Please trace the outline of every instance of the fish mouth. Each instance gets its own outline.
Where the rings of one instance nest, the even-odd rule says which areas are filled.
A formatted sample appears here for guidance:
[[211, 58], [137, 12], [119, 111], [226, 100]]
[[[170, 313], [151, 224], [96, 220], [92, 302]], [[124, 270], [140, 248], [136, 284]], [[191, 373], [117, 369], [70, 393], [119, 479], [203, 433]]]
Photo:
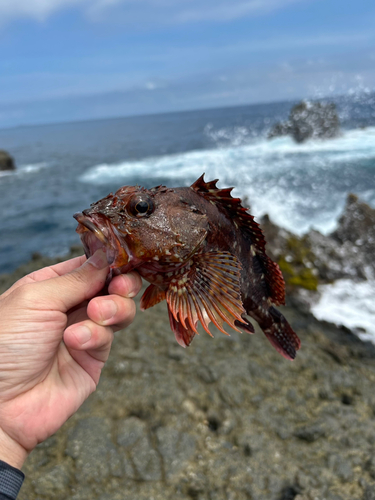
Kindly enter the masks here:
[[83, 213], [76, 213], [73, 217], [77, 220], [78, 224], [76, 231], [80, 236], [85, 252], [87, 258], [93, 255], [99, 248], [105, 251], [109, 266], [113, 269], [119, 268], [129, 263], [129, 256], [119, 239], [116, 235], [110, 222], [106, 217], [100, 214], [86, 215]]

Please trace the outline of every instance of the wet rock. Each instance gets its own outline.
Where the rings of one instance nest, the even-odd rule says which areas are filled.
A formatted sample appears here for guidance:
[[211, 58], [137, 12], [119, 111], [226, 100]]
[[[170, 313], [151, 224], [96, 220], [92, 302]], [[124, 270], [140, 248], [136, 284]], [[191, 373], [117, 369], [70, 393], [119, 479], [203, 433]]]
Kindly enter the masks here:
[[188, 434], [179, 432], [175, 429], [167, 427], [160, 427], [156, 432], [158, 443], [158, 448], [163, 459], [164, 465], [165, 475], [167, 479], [171, 478], [183, 469], [186, 465], [186, 463], [190, 461], [194, 455], [196, 450], [196, 442], [195, 438]]
[[15, 170], [15, 165], [14, 161], [12, 157], [9, 153], [4, 150], [0, 150], [0, 171]]
[[370, 277], [375, 277], [375, 210], [352, 194], [349, 193], [343, 215], [339, 218], [337, 229], [330, 235], [324, 236], [316, 231], [310, 231], [307, 237], [316, 257], [315, 264], [323, 280], [330, 281], [345, 278], [360, 279], [364, 280]]
[[354, 475], [352, 467], [350, 461], [341, 456], [331, 455], [328, 459], [329, 468], [333, 470], [336, 475], [342, 480], [346, 482], [352, 481]]
[[151, 444], [148, 428], [145, 422], [135, 417], [131, 417], [119, 423], [119, 427], [117, 440], [118, 444], [126, 450], [134, 467], [135, 472], [133, 472], [130, 463], [127, 464], [127, 475], [134, 478], [138, 476], [143, 480], [148, 481], [161, 479], [161, 464], [160, 457]]
[[343, 214], [338, 221], [338, 227], [330, 236], [343, 245], [351, 242], [353, 248], [359, 253], [361, 258], [365, 264], [371, 266], [375, 269], [374, 259], [375, 255], [375, 210], [367, 204], [358, 199], [354, 194], [349, 194], [347, 200], [345, 209]]
[[68, 461], [67, 463], [59, 464], [45, 471], [35, 482], [35, 491], [37, 494], [51, 498], [64, 500], [65, 498], [64, 490], [69, 487], [72, 480], [71, 464]]
[[294, 500], [300, 491], [300, 488], [297, 486], [287, 486], [282, 490], [278, 500]]
[[161, 461], [159, 455], [153, 448], [148, 438], [141, 438], [132, 449], [131, 455], [135, 467], [141, 479], [145, 481], [158, 481], [162, 479], [162, 474]]
[[375, 483], [371, 484], [373, 485], [366, 485], [364, 493], [363, 500], [375, 500]]
[[322, 426], [318, 424], [314, 424], [312, 425], [302, 427], [295, 432], [294, 435], [298, 438], [308, 443], [312, 443], [319, 439], [320, 438], [325, 436], [325, 432]]
[[303, 290], [310, 292], [316, 292], [319, 284], [331, 283], [340, 279], [364, 280], [375, 277], [375, 209], [360, 200], [354, 195], [349, 194], [345, 209], [338, 223], [337, 229], [331, 235], [324, 235], [315, 230], [310, 230], [306, 235], [299, 237], [277, 226], [266, 216], [261, 219], [261, 226], [267, 239], [267, 249], [272, 258], [278, 263], [283, 273], [286, 284], [288, 298], [298, 295], [303, 302], [304, 298], [308, 304], [315, 300], [313, 295], [304, 295], [299, 292]]
[[125, 448], [130, 448], [141, 439], [147, 438], [147, 424], [140, 419], [136, 417], [131, 417], [119, 422], [118, 427], [117, 443], [121, 446]]
[[98, 417], [89, 417], [81, 420], [69, 431], [65, 453], [75, 460], [76, 476], [77, 481], [81, 484], [87, 484], [93, 482], [101, 482], [110, 476], [113, 473], [118, 476], [118, 467], [119, 457], [111, 438], [111, 428], [110, 424], [106, 419]]
[[307, 101], [303, 101], [293, 106], [290, 112], [289, 119], [285, 122], [275, 124], [268, 134], [269, 139], [280, 136], [291, 135], [297, 143], [301, 143], [309, 139], [325, 139], [337, 137], [340, 131], [340, 124], [335, 104], [331, 103], [315, 102]]

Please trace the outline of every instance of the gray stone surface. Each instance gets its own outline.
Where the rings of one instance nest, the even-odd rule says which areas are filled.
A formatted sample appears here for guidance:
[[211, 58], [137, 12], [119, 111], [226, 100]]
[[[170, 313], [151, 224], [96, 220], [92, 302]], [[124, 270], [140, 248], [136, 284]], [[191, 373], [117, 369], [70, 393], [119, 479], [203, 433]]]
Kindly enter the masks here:
[[71, 483], [72, 479], [72, 468], [70, 463], [63, 463], [62, 464], [58, 464], [51, 468], [46, 470], [44, 474], [38, 477], [35, 481], [35, 493], [44, 496], [57, 499], [64, 499], [66, 494], [64, 493]]
[[186, 433], [179, 432], [175, 429], [168, 427], [160, 427], [156, 432], [159, 450], [164, 462], [166, 480], [171, 478], [181, 471], [194, 456], [196, 449], [196, 443], [194, 437]]
[[[234, 334], [229, 339], [216, 332], [214, 340], [202, 334], [178, 358], [169, 356], [175, 339], [169, 329], [164, 308], [158, 306], [137, 317], [135, 324], [116, 336], [109, 363], [104, 372], [103, 385], [90, 397], [89, 416], [87, 406], [75, 415], [54, 438], [32, 453], [25, 470], [27, 476], [20, 500], [39, 500], [64, 498], [102, 500], [192, 500], [231, 499], [244, 500], [319, 499], [336, 500], [371, 499], [375, 467], [371, 457], [375, 455], [375, 358], [366, 354], [366, 345], [333, 326], [321, 323], [294, 308], [284, 311], [302, 339], [302, 348], [294, 362], [288, 362], [278, 355], [259, 331], [254, 335]], [[141, 373], [116, 373], [113, 367], [125, 360], [143, 366]], [[346, 355], [337, 359], [328, 354], [327, 347], [333, 350], [338, 346]]]
[[74, 459], [75, 463], [75, 477], [79, 484], [87, 484], [94, 481], [99, 483], [105, 480], [111, 475], [118, 475], [121, 469], [119, 455], [111, 439], [111, 426], [109, 421], [100, 417], [88, 417], [81, 420], [69, 431], [65, 453]]
[[[362, 342], [349, 331], [317, 320], [296, 302], [292, 306], [283, 311], [303, 342], [295, 362], [288, 362], [274, 350], [259, 329], [252, 335], [233, 333], [228, 337], [215, 330], [213, 339], [203, 332], [187, 350], [178, 346], [169, 327], [165, 303], [137, 315], [135, 322], [126, 330], [116, 334], [109, 360], [105, 367], [97, 390], [59, 432], [32, 452], [25, 465], [26, 480], [19, 496], [20, 500], [287, 500], [373, 500], [375, 488], [375, 357], [374, 346]], [[50, 262], [43, 258], [0, 280], [0, 288], [31, 269]]]
[[138, 418], [133, 417], [124, 420], [119, 423], [117, 439], [118, 444], [125, 450], [126, 454], [125, 462], [128, 469], [127, 475], [135, 479], [139, 478], [146, 481], [161, 480], [162, 474], [161, 460], [159, 455], [152, 445], [147, 424]]

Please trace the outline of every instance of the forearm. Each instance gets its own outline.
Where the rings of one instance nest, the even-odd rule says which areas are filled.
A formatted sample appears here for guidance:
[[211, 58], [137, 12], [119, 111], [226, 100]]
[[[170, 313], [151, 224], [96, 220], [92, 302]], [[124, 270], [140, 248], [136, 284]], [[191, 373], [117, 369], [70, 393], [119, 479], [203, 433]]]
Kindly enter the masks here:
[[14, 440], [0, 428], [0, 460], [1, 460], [18, 469], [20, 469], [28, 456], [28, 452], [18, 443]]

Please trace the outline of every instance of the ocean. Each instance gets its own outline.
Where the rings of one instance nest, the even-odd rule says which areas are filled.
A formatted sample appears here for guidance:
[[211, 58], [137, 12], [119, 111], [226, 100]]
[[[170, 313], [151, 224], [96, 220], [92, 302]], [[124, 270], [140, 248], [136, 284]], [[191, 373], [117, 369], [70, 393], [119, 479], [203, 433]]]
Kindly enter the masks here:
[[[51, 256], [67, 253], [71, 245], [79, 243], [72, 215], [125, 184], [138, 184], [148, 187], [161, 184], [169, 186], [188, 186], [204, 172], [206, 181], [218, 178], [220, 187], [235, 186], [234, 196], [246, 197], [246, 203], [257, 218], [267, 213], [275, 223], [301, 235], [313, 227], [326, 234], [333, 230], [344, 207], [347, 194], [352, 192], [375, 208], [375, 93], [352, 95], [335, 99], [343, 132], [337, 139], [296, 144], [288, 137], [267, 140], [267, 132], [276, 121], [286, 119], [293, 102], [252, 105], [227, 108], [69, 123], [9, 128], [0, 130], [0, 148], [9, 151], [16, 160], [17, 168], [15, 172], [0, 173], [0, 273], [10, 272], [37, 252]], [[347, 286], [322, 288], [322, 298], [316, 310], [316, 316], [339, 323], [365, 328], [367, 335], [375, 339], [375, 309], [367, 301], [368, 291], [375, 290], [373, 282], [362, 294], [363, 302], [356, 297], [355, 311], [363, 313], [350, 315], [350, 325], [345, 314], [337, 311], [337, 305], [347, 309], [354, 304], [355, 284]]]

